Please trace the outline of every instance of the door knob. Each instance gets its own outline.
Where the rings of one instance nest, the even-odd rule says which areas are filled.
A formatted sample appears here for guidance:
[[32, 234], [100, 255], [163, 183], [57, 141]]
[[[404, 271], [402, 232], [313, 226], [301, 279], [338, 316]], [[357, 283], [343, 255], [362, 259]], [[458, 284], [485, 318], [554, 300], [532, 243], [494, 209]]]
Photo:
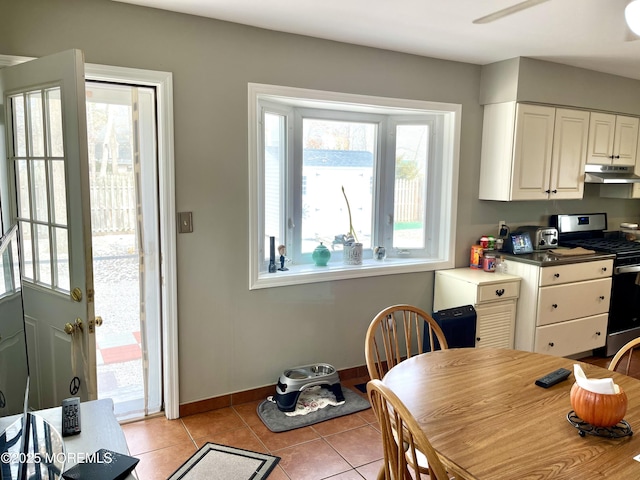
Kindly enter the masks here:
[[74, 323], [74, 324], [67, 322], [64, 327], [65, 334], [72, 335], [75, 333], [79, 330], [82, 331], [83, 329], [83, 323], [81, 319], [77, 317]]
[[100, 326], [103, 324], [103, 320], [101, 316], [96, 316], [95, 319], [95, 325], [99, 327]]

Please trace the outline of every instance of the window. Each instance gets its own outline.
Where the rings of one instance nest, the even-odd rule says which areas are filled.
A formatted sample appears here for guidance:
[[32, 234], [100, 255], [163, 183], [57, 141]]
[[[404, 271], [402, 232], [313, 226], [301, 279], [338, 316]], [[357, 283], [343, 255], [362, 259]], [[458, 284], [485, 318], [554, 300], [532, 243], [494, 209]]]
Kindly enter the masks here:
[[[249, 84], [250, 259], [250, 289], [375, 275], [432, 270], [453, 267], [461, 106], [457, 105], [336, 93], [256, 84]], [[355, 266], [342, 263], [342, 247], [349, 235], [363, 245], [363, 264]], [[271, 237], [276, 245], [285, 245], [288, 270], [269, 271]], [[332, 251], [332, 258], [326, 267], [316, 267], [311, 255], [320, 242]], [[373, 250], [380, 246], [386, 247], [385, 261], [374, 259]]]
[[24, 263], [22, 273], [24, 279], [46, 288], [68, 293], [70, 289], [67, 211], [66, 192], [58, 186], [65, 185], [65, 151], [63, 139], [61, 100], [61, 87], [55, 86], [16, 94], [9, 97], [12, 118], [11, 127], [15, 140], [10, 145], [10, 160], [14, 165], [17, 193], [17, 219], [20, 225], [21, 245]]

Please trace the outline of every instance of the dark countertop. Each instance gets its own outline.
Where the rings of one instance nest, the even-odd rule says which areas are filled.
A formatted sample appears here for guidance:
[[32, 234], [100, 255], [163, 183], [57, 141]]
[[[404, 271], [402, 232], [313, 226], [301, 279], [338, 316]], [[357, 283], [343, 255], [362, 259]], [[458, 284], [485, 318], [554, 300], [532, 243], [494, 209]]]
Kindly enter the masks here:
[[616, 255], [602, 252], [596, 252], [592, 254], [580, 255], [557, 256], [547, 251], [534, 251], [533, 253], [516, 255], [504, 252], [495, 252], [496, 257], [504, 256], [505, 260], [514, 261], [543, 267], [550, 266], [568, 264], [572, 264], [600, 260], [615, 259]]

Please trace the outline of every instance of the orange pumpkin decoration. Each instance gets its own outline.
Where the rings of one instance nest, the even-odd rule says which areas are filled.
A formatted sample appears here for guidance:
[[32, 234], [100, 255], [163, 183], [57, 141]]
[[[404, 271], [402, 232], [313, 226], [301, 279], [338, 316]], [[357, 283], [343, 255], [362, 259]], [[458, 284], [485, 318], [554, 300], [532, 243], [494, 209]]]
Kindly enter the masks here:
[[627, 409], [627, 397], [622, 389], [616, 394], [603, 394], [591, 392], [580, 387], [575, 382], [571, 389], [570, 396], [571, 405], [577, 416], [584, 421], [596, 427], [610, 427], [616, 425], [623, 419]]

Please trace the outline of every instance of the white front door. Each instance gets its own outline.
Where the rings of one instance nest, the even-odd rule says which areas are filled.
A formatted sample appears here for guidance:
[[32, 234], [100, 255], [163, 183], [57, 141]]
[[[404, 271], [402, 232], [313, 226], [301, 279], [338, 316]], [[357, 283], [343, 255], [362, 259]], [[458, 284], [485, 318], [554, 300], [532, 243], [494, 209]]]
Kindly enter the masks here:
[[65, 397], [80, 396], [83, 401], [96, 398], [96, 368], [91, 239], [85, 104], [84, 63], [82, 51], [70, 50], [0, 70], [7, 134], [7, 150], [9, 181], [12, 192], [12, 221], [19, 223], [23, 255], [22, 278], [31, 381], [30, 407], [35, 408], [58, 406]]

